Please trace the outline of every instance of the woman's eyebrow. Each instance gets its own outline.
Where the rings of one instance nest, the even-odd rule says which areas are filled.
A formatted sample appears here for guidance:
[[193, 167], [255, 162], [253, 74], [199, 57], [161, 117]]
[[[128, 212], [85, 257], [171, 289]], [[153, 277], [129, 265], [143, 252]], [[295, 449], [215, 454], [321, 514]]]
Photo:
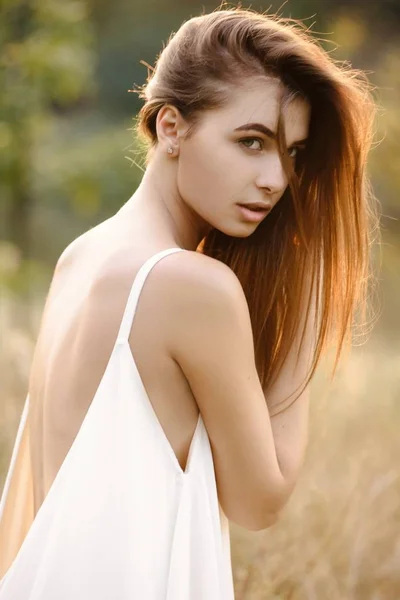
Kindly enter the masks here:
[[234, 131], [240, 131], [253, 130], [258, 131], [269, 137], [274, 140], [276, 140], [276, 133], [275, 133], [270, 129], [264, 125], [259, 123], [247, 123], [235, 129]]
[[[260, 123], [248, 123], [234, 129], [234, 131], [250, 131], [248, 130], [258, 131], [271, 139], [276, 141], [278, 135], [270, 129], [264, 125]], [[293, 142], [292, 146], [305, 144], [307, 142], [307, 138]]]

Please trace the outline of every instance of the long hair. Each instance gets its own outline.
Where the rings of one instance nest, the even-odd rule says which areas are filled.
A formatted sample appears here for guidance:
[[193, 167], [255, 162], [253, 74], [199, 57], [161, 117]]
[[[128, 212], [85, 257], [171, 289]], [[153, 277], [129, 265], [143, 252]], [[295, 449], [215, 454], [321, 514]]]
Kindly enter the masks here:
[[282, 105], [278, 127], [278, 145], [283, 165], [289, 176], [289, 186], [269, 216], [247, 238], [234, 238], [213, 228], [203, 240], [197, 250], [222, 261], [230, 266], [240, 280], [248, 303], [253, 332], [257, 370], [264, 390], [276, 379], [298, 331], [301, 310], [308, 314], [315, 305], [315, 345], [310, 369], [304, 386], [309, 382], [325, 349], [333, 344], [336, 349], [335, 369], [345, 342], [351, 339], [352, 327], [358, 316], [366, 314], [369, 284], [372, 280], [371, 242], [378, 229], [378, 219], [373, 196], [365, 170], [367, 155], [371, 145], [375, 108], [368, 81], [363, 73], [333, 59], [308, 32], [302, 23], [237, 8], [219, 10], [187, 20], [170, 39], [158, 57], [155, 68], [148, 76], [147, 83], [139, 88], [139, 95], [146, 101], [138, 114], [136, 128], [138, 139], [145, 142], [148, 158], [157, 144], [156, 121], [158, 111], [166, 102], [176, 106], [190, 125], [189, 135], [193, 134], [203, 113], [221, 106], [246, 77], [265, 75], [279, 78], [283, 84], [287, 100], [299, 95], [311, 104], [310, 139], [293, 169], [285, 147], [282, 116]]

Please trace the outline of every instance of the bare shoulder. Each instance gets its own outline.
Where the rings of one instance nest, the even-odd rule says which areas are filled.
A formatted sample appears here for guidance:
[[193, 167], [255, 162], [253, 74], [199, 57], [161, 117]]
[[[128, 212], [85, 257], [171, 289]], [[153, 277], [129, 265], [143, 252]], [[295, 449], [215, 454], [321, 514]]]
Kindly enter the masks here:
[[250, 357], [253, 353], [253, 345], [250, 314], [244, 291], [238, 278], [229, 266], [214, 258], [195, 252], [187, 251], [178, 253], [155, 266], [160, 267], [154, 278], [153, 296], [161, 298], [164, 317], [164, 332], [171, 356], [181, 363], [186, 360], [189, 354], [193, 357], [197, 355], [202, 344], [205, 348], [211, 344], [224, 344], [238, 332], [245, 337]]
[[79, 255], [82, 252], [86, 242], [87, 236], [87, 232], [84, 232], [70, 242], [68, 244], [62, 251], [57, 261], [55, 268], [55, 272], [58, 274], [59, 272], [64, 270], [72, 265], [74, 261]]
[[64, 270], [74, 264], [76, 259], [79, 261], [83, 254], [88, 250], [93, 249], [94, 245], [101, 243], [102, 238], [99, 236], [106, 231], [108, 224], [111, 219], [106, 219], [106, 220], [98, 224], [83, 232], [69, 242], [67, 245], [62, 251], [58, 259], [56, 266], [56, 271]]
[[179, 305], [189, 300], [199, 305], [204, 305], [203, 300], [207, 299], [208, 307], [213, 302], [225, 302], [230, 298], [231, 302], [246, 303], [243, 289], [238, 278], [229, 266], [214, 258], [195, 251], [184, 251], [176, 254], [165, 261], [161, 261], [159, 272], [159, 282], [163, 289], [173, 301], [180, 300]]

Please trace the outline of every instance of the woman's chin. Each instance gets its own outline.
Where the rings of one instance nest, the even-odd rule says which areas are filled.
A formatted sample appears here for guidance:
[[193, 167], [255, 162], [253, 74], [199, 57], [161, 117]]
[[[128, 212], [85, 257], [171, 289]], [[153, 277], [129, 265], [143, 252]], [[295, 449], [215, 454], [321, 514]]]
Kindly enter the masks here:
[[253, 234], [258, 227], [259, 223], [238, 223], [230, 227], [226, 227], [220, 228], [220, 231], [226, 235], [237, 238], [246, 238]]

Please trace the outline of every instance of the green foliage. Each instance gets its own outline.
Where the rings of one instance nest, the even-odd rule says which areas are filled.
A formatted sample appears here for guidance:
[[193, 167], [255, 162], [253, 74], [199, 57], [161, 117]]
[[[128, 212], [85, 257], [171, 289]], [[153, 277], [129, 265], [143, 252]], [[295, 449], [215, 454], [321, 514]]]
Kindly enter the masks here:
[[31, 178], [32, 150], [38, 126], [52, 116], [54, 108], [62, 109], [81, 98], [92, 96], [95, 89], [93, 74], [93, 56], [90, 50], [92, 39], [92, 27], [87, 18], [86, 3], [82, 0], [66, 2], [59, 0], [36, 0], [31, 2], [21, 0], [3, 3], [0, 24], [0, 85], [3, 92], [0, 98], [0, 177], [2, 184], [3, 221], [8, 223], [8, 230], [2, 235], [8, 235], [26, 254], [28, 250], [29, 217], [33, 200], [31, 192]]
[[137, 187], [142, 175], [141, 169], [133, 164], [132, 160], [140, 164], [141, 160], [130, 131], [132, 125], [131, 121], [115, 123], [109, 121], [101, 113], [92, 112], [90, 116], [83, 113], [73, 119], [69, 118], [58, 119], [42, 138], [36, 148], [33, 169], [32, 185], [35, 197], [40, 198], [40, 210], [35, 211], [32, 221], [32, 230], [35, 241], [35, 256], [50, 263], [58, 256], [69, 241], [118, 209], [122, 203], [126, 201]]
[[11, 119], [17, 115], [23, 116], [45, 110], [53, 102], [63, 106], [93, 92], [94, 82], [92, 77], [93, 57], [90, 48], [93, 38], [91, 25], [87, 18], [86, 3], [81, 0], [66, 3], [59, 0], [39, 0], [29, 3], [21, 1], [10, 3], [10, 7], [3, 14], [0, 27], [1, 50], [1, 84], [6, 93], [2, 97], [4, 115]]

